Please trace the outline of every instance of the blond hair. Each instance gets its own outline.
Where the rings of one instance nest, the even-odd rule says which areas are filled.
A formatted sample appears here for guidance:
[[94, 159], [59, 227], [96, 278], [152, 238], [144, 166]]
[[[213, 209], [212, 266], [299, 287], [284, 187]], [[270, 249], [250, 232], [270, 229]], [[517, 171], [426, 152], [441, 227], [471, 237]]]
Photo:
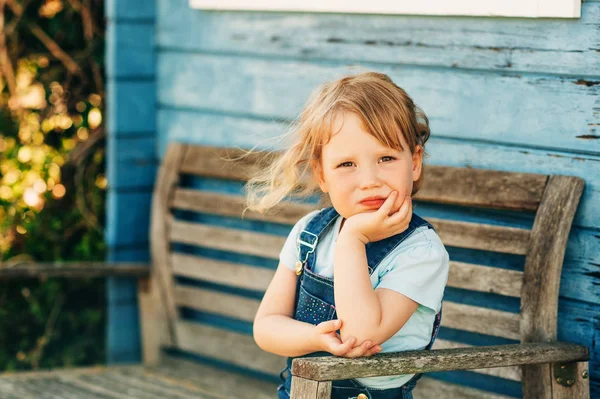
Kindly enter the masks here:
[[[344, 112], [355, 113], [361, 120], [363, 129], [386, 146], [403, 151], [400, 133], [413, 154], [418, 144], [423, 147], [430, 134], [428, 118], [403, 89], [398, 86], [385, 74], [373, 72], [365, 72], [356, 75], [348, 76], [322, 85], [314, 91], [288, 133], [291, 140], [290, 146], [271, 162], [268, 167], [247, 182], [247, 209], [263, 212], [273, 207], [287, 197], [307, 197], [319, 191], [315, 176], [315, 167], [320, 161], [322, 148], [334, 133], [332, 129], [336, 116]], [[412, 195], [418, 191], [422, 183], [423, 172], [414, 185]]]

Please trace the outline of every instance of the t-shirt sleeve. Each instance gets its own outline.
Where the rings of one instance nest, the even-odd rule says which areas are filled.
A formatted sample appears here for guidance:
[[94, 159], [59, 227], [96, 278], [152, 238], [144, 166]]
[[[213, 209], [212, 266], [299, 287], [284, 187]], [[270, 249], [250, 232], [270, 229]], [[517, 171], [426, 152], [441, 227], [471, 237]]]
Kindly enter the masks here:
[[296, 243], [298, 237], [302, 230], [306, 227], [308, 223], [320, 210], [316, 210], [309, 213], [300, 219], [294, 226], [288, 236], [284, 244], [280, 253], [279, 258], [280, 262], [291, 270], [294, 270], [295, 265], [298, 260], [297, 255], [298, 257]]
[[440, 306], [448, 276], [449, 262], [449, 256], [441, 241], [434, 241], [427, 239], [394, 254], [386, 268], [382, 272], [379, 283], [376, 288], [386, 288], [400, 293], [412, 299], [416, 302], [437, 312], [439, 311]]

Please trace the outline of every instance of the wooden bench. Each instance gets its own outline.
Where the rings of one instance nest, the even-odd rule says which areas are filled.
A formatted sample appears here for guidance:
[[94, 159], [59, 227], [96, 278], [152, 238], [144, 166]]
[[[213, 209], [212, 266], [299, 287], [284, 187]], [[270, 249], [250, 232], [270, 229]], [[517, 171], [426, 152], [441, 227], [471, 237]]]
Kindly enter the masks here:
[[[247, 211], [240, 220], [245, 200], [239, 195], [220, 193], [212, 188], [231, 185], [219, 179], [237, 182], [237, 188], [258, 165], [256, 155], [236, 162], [224, 161], [222, 155], [235, 156], [236, 151], [173, 143], [168, 148], [156, 180], [152, 206], [151, 239], [152, 268], [139, 264], [23, 265], [0, 269], [1, 278], [38, 275], [65, 276], [130, 276], [139, 278], [139, 303], [144, 365], [81, 368], [42, 372], [6, 373], [0, 376], [0, 397], [38, 397], [41, 391], [48, 397], [167, 398], [275, 398], [276, 376], [284, 366], [284, 358], [260, 351], [251, 337], [251, 324], [261, 296], [273, 275], [286, 228], [318, 205], [287, 203], [271, 216]], [[580, 178], [434, 166], [427, 166], [425, 184], [416, 197], [417, 206], [436, 203], [473, 210], [486, 208], [527, 213], [533, 221], [533, 229], [429, 218], [446, 246], [525, 256], [524, 271], [451, 261], [448, 287], [520, 298], [521, 314], [445, 301], [442, 327], [514, 340], [520, 344], [474, 347], [438, 338], [434, 350], [386, 354], [361, 359], [327, 358], [295, 359], [293, 366], [293, 398], [328, 398], [332, 379], [453, 370], [469, 370], [522, 382], [524, 398], [589, 398], [588, 347], [557, 342], [557, 307], [560, 277], [567, 239], [584, 184]], [[416, 398], [504, 397], [423, 377], [415, 390]], [[209, 361], [198, 363], [180, 352]], [[198, 175], [209, 180], [196, 184]]]

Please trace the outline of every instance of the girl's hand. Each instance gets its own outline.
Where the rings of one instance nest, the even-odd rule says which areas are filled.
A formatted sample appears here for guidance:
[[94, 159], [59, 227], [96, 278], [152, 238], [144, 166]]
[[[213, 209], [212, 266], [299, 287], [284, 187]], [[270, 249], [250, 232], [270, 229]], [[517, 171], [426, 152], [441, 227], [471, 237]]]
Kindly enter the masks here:
[[400, 233], [404, 231], [408, 228], [412, 215], [412, 198], [406, 197], [397, 212], [392, 211], [395, 202], [398, 195], [397, 191], [393, 191], [388, 197], [381, 207], [377, 211], [373, 212], [360, 213], [352, 216], [346, 220], [341, 233], [351, 234], [356, 237], [364, 244], [381, 240]]
[[382, 348], [378, 345], [372, 345], [372, 342], [366, 341], [358, 346], [354, 347], [356, 340], [355, 338], [351, 337], [344, 342], [342, 342], [340, 335], [336, 332], [341, 326], [341, 320], [333, 320], [329, 321], [323, 322], [315, 326], [315, 329], [317, 345], [321, 350], [328, 352], [336, 356], [354, 358], [364, 356], [370, 356], [378, 353]]

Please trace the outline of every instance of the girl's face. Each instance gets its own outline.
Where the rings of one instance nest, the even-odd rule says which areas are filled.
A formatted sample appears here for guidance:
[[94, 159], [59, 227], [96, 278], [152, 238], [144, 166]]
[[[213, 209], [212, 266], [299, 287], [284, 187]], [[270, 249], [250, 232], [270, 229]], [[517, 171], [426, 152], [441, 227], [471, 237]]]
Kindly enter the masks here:
[[421, 173], [422, 161], [422, 146], [417, 146], [413, 155], [403, 137], [401, 139], [404, 150], [400, 151], [386, 146], [371, 135], [363, 130], [359, 117], [352, 113], [345, 113], [336, 118], [333, 131], [338, 131], [322, 148], [321, 163], [317, 166], [316, 175], [322, 192], [328, 193], [333, 206], [339, 214], [346, 218], [359, 213], [376, 211], [394, 189], [399, 193], [393, 211], [398, 210], [405, 197], [411, 195], [414, 181], [418, 180]]

